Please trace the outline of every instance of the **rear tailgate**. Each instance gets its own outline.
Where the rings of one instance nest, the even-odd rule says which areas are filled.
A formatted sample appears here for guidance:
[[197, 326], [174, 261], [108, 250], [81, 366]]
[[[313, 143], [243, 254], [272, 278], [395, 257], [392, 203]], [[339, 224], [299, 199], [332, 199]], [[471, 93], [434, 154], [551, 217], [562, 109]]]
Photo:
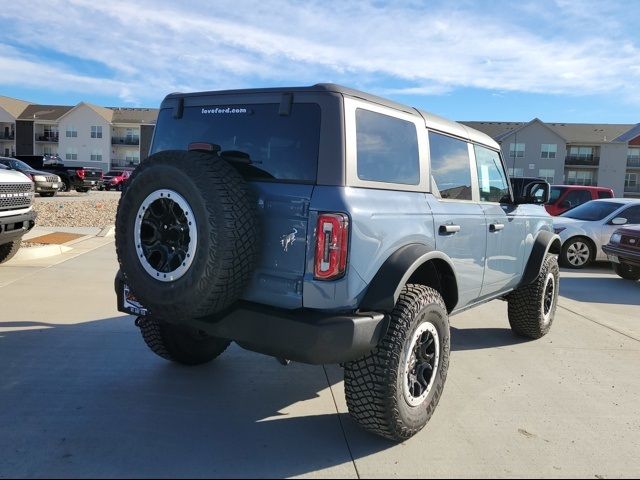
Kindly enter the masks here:
[[252, 103], [250, 94], [245, 101], [228, 105], [209, 105], [185, 106], [180, 118], [176, 118], [172, 109], [160, 109], [151, 154], [165, 150], [187, 150], [192, 143], [217, 145], [221, 156], [232, 164], [252, 187], [256, 195], [261, 232], [258, 264], [243, 299], [289, 309], [301, 308], [307, 249], [309, 206], [317, 175], [320, 135], [320, 105], [313, 103], [294, 103], [284, 115], [280, 110], [280, 95], [275, 103]]

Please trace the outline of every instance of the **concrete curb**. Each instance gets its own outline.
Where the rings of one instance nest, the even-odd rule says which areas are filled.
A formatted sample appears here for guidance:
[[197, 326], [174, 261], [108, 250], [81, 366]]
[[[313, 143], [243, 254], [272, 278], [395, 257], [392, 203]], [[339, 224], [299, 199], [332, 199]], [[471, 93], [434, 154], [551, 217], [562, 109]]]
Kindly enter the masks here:
[[115, 234], [115, 226], [111, 225], [113, 226], [108, 226], [103, 228], [96, 236], [99, 237], [107, 237], [114, 236]]
[[32, 247], [21, 247], [13, 259], [17, 260], [36, 260], [56, 256], [71, 251], [73, 248], [63, 245], [46, 245], [48, 246]]

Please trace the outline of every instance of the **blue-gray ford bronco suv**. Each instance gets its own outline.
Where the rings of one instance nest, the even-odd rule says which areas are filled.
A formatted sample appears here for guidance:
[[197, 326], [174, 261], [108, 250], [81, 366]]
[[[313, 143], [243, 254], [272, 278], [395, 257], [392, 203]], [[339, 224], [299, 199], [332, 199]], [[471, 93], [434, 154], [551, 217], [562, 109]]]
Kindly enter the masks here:
[[515, 197], [497, 143], [484, 134], [420, 110], [337, 85], [321, 84], [310, 87], [242, 90], [167, 95], [161, 106], [150, 157], [135, 170], [121, 199], [117, 213], [116, 244], [120, 268], [116, 281], [119, 310], [135, 315], [147, 346], [163, 358], [191, 366], [216, 359], [233, 341], [244, 348], [286, 360], [317, 364], [343, 364], [347, 405], [354, 420], [370, 431], [399, 442], [423, 429], [441, 398], [447, 374], [450, 351], [449, 316], [497, 298], [508, 301], [508, 319], [515, 334], [535, 339], [549, 332], [556, 309], [559, 285], [558, 255], [562, 246], [542, 205], [549, 195], [548, 183], [533, 178]]

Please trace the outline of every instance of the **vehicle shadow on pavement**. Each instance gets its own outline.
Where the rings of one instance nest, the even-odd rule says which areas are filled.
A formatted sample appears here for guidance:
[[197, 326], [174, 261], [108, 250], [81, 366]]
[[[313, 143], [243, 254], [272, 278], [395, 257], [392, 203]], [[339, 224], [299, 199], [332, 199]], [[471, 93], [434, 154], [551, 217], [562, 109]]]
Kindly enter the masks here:
[[609, 275], [605, 277], [586, 276], [582, 277], [563, 277], [561, 280], [560, 292], [561, 296], [580, 302], [609, 304], [630, 305], [640, 306], [640, 282], [636, 282]]
[[[285, 368], [269, 357], [247, 352], [234, 345], [214, 363], [198, 367], [184, 367], [169, 363], [152, 354], [144, 344], [130, 317], [124, 316], [73, 325], [55, 325], [39, 322], [0, 322], [0, 452], [0, 477], [208, 477], [215, 476], [252, 477], [288, 477], [320, 471], [332, 476], [353, 476], [354, 469], [323, 367], [293, 364]], [[370, 455], [394, 445], [372, 436], [360, 455]]]
[[509, 328], [468, 328], [462, 329], [451, 327], [451, 351], [479, 350], [520, 344], [532, 341], [518, 336]]

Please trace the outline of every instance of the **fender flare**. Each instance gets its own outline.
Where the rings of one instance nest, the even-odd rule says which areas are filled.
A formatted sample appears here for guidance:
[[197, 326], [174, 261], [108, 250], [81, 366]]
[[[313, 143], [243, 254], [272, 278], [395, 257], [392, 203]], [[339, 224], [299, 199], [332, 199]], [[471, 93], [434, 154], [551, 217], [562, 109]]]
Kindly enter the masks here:
[[[387, 258], [372, 280], [360, 304], [360, 310], [365, 311], [391, 312], [395, 306], [402, 290], [405, 285], [416, 271], [428, 261], [437, 260], [446, 263], [455, 277], [455, 271], [452, 260], [445, 254], [431, 249], [423, 244], [409, 244], [400, 248]], [[449, 311], [453, 310], [457, 301], [458, 295], [457, 286], [451, 305], [447, 305]]]
[[520, 283], [519, 287], [527, 286], [534, 282], [540, 272], [544, 259], [548, 253], [560, 254], [562, 242], [558, 235], [542, 229], [537, 235]]

